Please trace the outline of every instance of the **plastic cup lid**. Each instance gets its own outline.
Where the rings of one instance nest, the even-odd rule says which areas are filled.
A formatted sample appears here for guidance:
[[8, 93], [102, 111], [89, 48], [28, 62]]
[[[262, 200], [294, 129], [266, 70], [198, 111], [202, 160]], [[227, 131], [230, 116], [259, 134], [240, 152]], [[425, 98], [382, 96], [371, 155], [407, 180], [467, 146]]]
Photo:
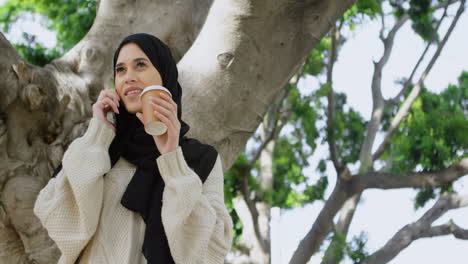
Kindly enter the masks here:
[[147, 92], [153, 90], [161, 90], [167, 92], [172, 98], [172, 95], [170, 91], [166, 88], [162, 86], [158, 85], [152, 85], [147, 87], [140, 93], [139, 97], [141, 100], [141, 98], [145, 92]]

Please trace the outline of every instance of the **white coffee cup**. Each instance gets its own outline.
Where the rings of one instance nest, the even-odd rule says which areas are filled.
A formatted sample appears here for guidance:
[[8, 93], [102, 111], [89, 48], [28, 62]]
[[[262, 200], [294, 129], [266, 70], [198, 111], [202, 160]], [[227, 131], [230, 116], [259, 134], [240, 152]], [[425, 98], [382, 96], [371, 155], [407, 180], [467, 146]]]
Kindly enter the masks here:
[[146, 133], [157, 136], [166, 133], [167, 129], [166, 125], [158, 119], [156, 115], [154, 114], [154, 110], [150, 103], [150, 97], [158, 97], [159, 99], [161, 93], [165, 93], [172, 97], [172, 95], [168, 89], [162, 86], [158, 85], [152, 85], [147, 87], [140, 93], [139, 98], [142, 104], [142, 110], [144, 118], [144, 125]]

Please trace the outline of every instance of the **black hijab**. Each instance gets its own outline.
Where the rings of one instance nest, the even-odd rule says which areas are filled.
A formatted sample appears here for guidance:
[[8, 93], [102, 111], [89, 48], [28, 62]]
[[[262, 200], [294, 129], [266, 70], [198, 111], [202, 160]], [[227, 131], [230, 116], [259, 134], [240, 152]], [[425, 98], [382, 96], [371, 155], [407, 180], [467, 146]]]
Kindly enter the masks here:
[[[138, 167], [121, 198], [121, 204], [128, 209], [140, 214], [146, 224], [146, 228], [142, 248], [143, 253], [149, 264], [156, 263], [174, 263], [170, 251], [161, 216], [162, 196], [165, 185], [155, 159], [161, 155], [158, 150], [152, 137], [145, 132], [142, 124], [135, 115], [128, 113], [122, 103], [119, 108], [120, 114], [116, 115], [116, 135], [110, 146], [109, 151], [112, 167], [121, 156]], [[169, 48], [161, 40], [149, 34], [139, 33], [127, 37], [123, 40], [115, 51], [113, 63], [114, 67], [121, 48], [128, 43], [136, 43], [148, 57], [153, 65], [159, 72], [162, 78], [163, 86], [170, 90], [173, 99], [178, 106], [177, 113], [181, 125], [179, 141], [185, 159], [188, 165], [200, 178], [202, 182], [206, 180], [214, 165], [218, 154], [214, 147], [202, 143], [195, 139], [191, 139], [184, 136], [189, 131], [189, 125], [182, 120], [182, 89], [178, 82], [178, 71]]]

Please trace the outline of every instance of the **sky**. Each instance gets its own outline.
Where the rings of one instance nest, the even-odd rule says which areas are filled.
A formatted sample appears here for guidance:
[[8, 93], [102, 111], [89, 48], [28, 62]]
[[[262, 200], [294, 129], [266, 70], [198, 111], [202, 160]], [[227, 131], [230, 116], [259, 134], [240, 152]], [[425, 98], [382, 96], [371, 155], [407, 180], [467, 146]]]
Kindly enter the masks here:
[[[380, 24], [376, 21], [359, 26], [354, 32], [347, 32], [348, 40], [341, 50], [334, 72], [334, 89], [347, 94], [349, 104], [368, 119], [370, 115], [372, 104], [370, 94], [370, 80], [373, 70], [372, 61], [378, 61], [382, 52], [382, 44], [377, 38]], [[416, 191], [409, 189], [387, 191], [368, 190], [364, 193], [350, 228], [349, 237], [358, 236], [363, 232], [367, 238], [366, 249], [370, 252], [377, 250], [403, 226], [418, 219], [425, 211], [433, 205], [434, 201], [429, 202], [425, 207], [416, 211], [412, 208]], [[310, 229], [323, 204], [321, 201], [301, 208], [290, 210], [281, 210], [279, 221], [272, 223], [273, 237], [272, 242], [274, 248], [282, 248], [273, 255], [273, 264], [288, 263], [299, 242]], [[432, 91], [442, 91], [449, 83], [456, 84], [457, 78], [463, 70], [468, 71], [468, 53], [465, 49], [468, 45], [468, 34], [462, 34], [468, 26], [468, 14], [463, 14], [450, 39], [425, 82], [426, 87]], [[424, 263], [431, 264], [448, 263], [452, 264], [467, 263], [468, 255], [468, 241], [456, 240], [451, 235], [428, 239], [421, 239], [414, 242], [389, 263], [396, 264]], [[393, 55], [384, 70], [382, 86], [384, 96], [388, 97], [396, 94], [399, 87], [393, 81], [408, 75], [416, 62], [424, 47], [422, 40], [415, 35], [408, 24], [401, 29], [396, 38]], [[21, 38], [22, 32], [37, 33], [37, 40], [49, 48], [56, 45], [55, 34], [41, 27], [39, 20], [27, 15], [6, 35], [11, 42]], [[468, 207], [451, 211], [434, 223], [441, 224], [453, 219], [460, 227], [468, 228]], [[321, 157], [328, 155], [327, 146], [320, 146], [309, 160], [312, 166], [304, 171], [307, 176], [318, 178], [314, 169]], [[317, 79], [308, 78], [300, 82], [300, 91], [306, 93], [317, 88]], [[328, 197], [336, 181], [336, 176], [331, 169], [332, 165], [328, 164], [329, 186], [325, 195]], [[455, 189], [463, 194], [467, 194], [468, 176], [455, 183]], [[311, 259], [310, 263], [320, 263], [321, 253]], [[444, 24], [442, 28], [444, 32], [448, 25]], [[352, 263], [348, 258], [344, 263]], [[6, 0], [0, 0], [1, 6]], [[453, 8], [449, 14], [455, 14]]]

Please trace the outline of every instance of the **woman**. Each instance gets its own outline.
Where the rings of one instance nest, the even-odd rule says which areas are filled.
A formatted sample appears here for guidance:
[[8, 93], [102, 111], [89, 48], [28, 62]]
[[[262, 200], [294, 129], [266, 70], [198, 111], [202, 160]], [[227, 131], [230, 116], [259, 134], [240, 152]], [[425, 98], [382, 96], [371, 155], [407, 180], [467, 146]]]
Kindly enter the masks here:
[[[182, 90], [177, 81], [178, 73], [176, 65], [167, 46], [154, 36], [146, 34], [133, 34], [124, 39], [114, 54], [114, 73], [116, 90], [103, 90], [93, 106], [93, 116], [84, 135], [72, 142], [65, 154], [57, 173], [40, 192], [35, 204], [34, 211], [62, 253], [58, 263], [155, 263], [159, 264], [174, 263], [180, 264], [197, 263], [223, 263], [232, 243], [232, 221], [224, 204], [223, 183], [223, 171], [220, 157], [214, 148], [183, 136], [189, 131], [189, 126], [181, 120], [181, 106]], [[151, 136], [145, 133], [142, 122], [141, 105], [138, 96], [142, 89], [150, 85], [162, 85], [170, 90], [172, 97], [152, 98], [154, 113], [168, 128], [166, 133], [160, 136]], [[105, 118], [108, 111], [115, 112], [116, 122], [115, 126]]]

